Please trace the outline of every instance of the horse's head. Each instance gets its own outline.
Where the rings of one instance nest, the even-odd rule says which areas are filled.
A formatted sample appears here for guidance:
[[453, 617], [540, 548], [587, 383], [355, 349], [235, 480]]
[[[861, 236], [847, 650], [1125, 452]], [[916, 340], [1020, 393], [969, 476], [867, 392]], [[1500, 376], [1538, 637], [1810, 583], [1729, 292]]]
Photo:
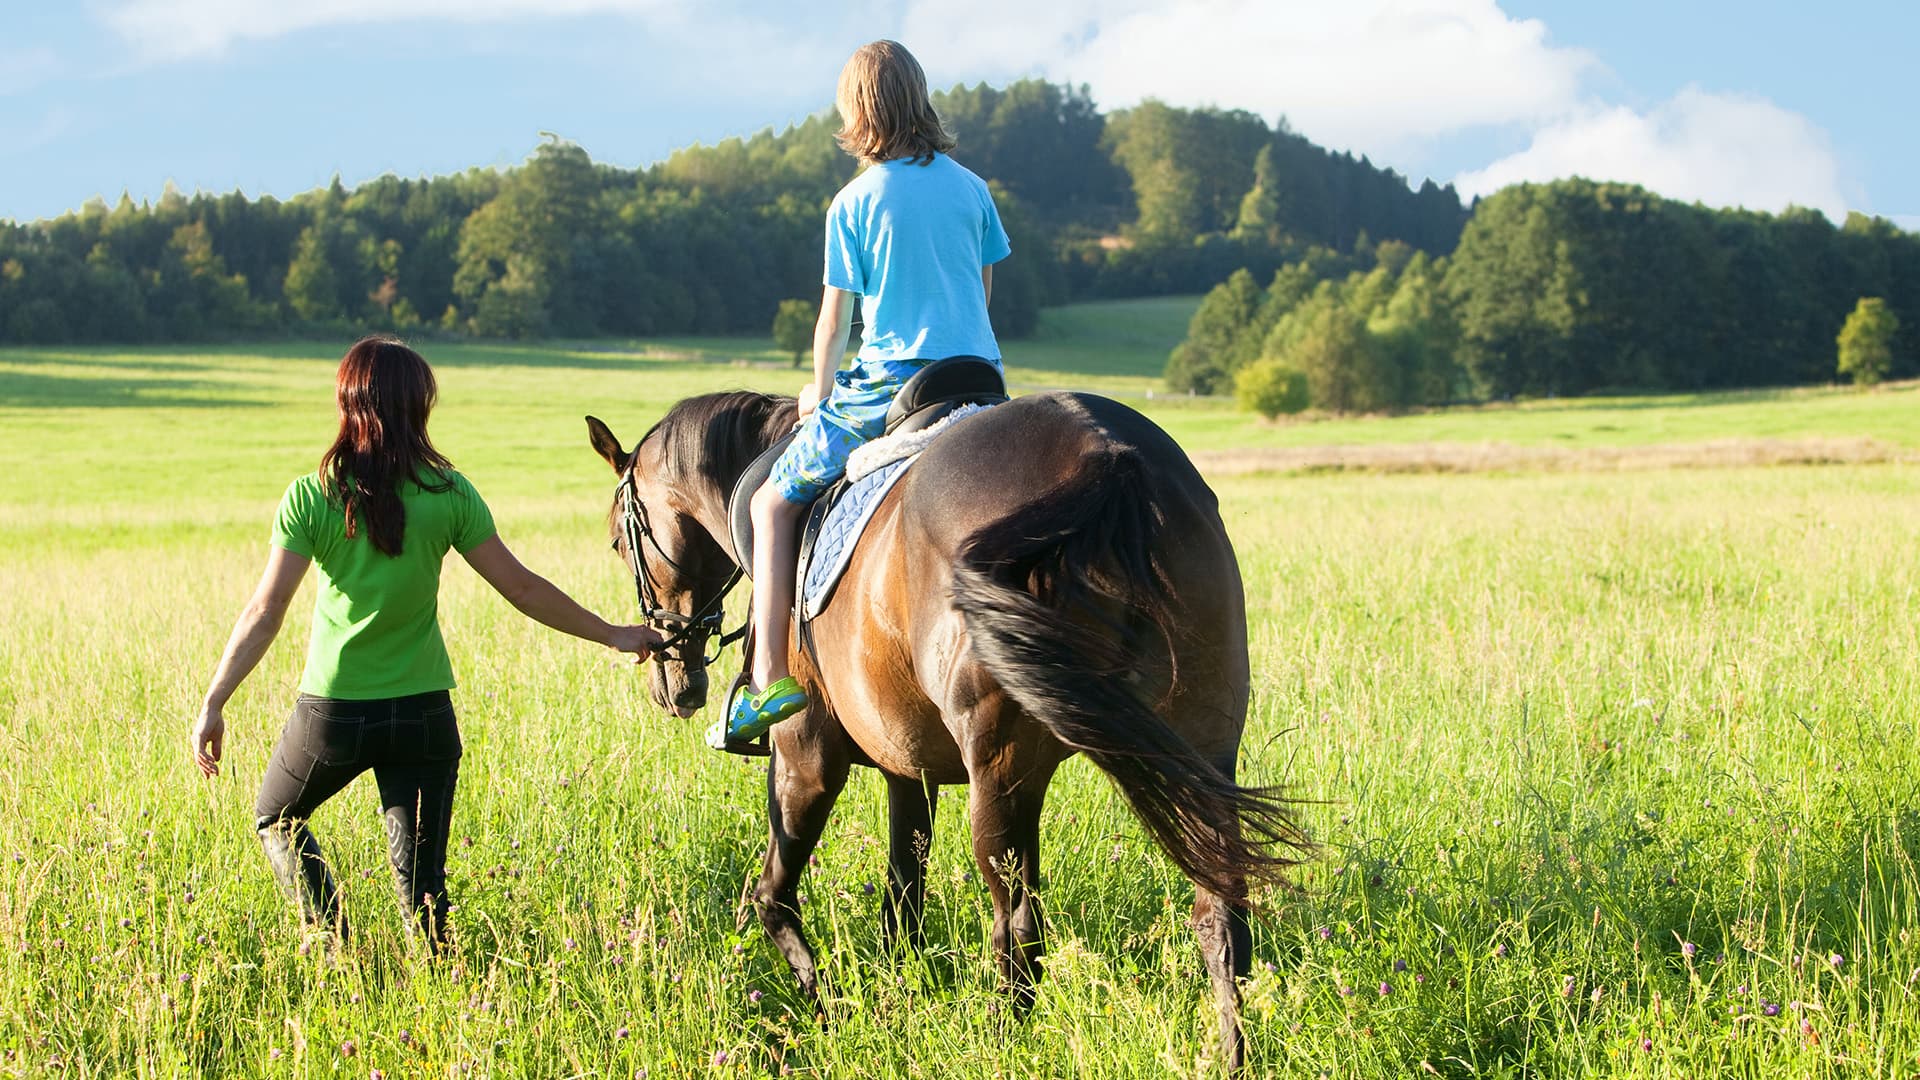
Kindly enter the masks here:
[[685, 719], [703, 707], [708, 693], [707, 644], [719, 627], [725, 593], [735, 579], [735, 563], [698, 518], [702, 492], [694, 490], [673, 461], [668, 439], [657, 437], [658, 425], [630, 452], [625, 451], [605, 423], [591, 416], [586, 418], [593, 448], [611, 465], [619, 479], [608, 518], [613, 547], [634, 579], [642, 619], [669, 639], [651, 667], [650, 691], [655, 703]]

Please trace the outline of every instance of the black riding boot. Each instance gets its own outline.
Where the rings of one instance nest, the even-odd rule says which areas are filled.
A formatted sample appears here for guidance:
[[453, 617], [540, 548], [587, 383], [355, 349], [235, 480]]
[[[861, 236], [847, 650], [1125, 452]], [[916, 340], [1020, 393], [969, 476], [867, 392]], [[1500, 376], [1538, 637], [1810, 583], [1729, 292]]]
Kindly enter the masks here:
[[270, 867], [283, 892], [292, 900], [302, 921], [311, 928], [332, 931], [343, 941], [347, 934], [347, 925], [341, 909], [340, 896], [318, 844], [303, 819], [281, 819], [262, 826], [258, 830]]
[[413, 926], [436, 953], [446, 951], [450, 944], [447, 914], [450, 905], [445, 895], [445, 842], [443, 837], [422, 835], [412, 806], [390, 806], [382, 813], [396, 893], [404, 910], [411, 916]]

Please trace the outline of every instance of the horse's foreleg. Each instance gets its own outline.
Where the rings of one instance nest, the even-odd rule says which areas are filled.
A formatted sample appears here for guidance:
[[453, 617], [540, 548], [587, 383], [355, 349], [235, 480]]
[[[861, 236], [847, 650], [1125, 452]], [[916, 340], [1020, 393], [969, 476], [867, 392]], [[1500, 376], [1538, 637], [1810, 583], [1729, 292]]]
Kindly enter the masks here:
[[993, 945], [1004, 982], [1017, 1014], [1024, 1016], [1035, 1001], [1035, 986], [1041, 975], [1044, 923], [1036, 890], [1039, 884], [1039, 824], [1047, 776], [1030, 773], [1015, 780], [990, 769], [988, 775], [975, 774], [971, 780], [970, 813], [974, 855], [991, 893], [994, 906]]
[[887, 891], [882, 911], [883, 940], [890, 952], [903, 944], [917, 953], [925, 949], [924, 922], [925, 874], [931, 843], [938, 785], [918, 779], [887, 776], [887, 780], [889, 803], [889, 843]]
[[789, 962], [804, 993], [817, 1000], [817, 980], [813, 951], [804, 934], [799, 911], [798, 884], [824, 828], [834, 802], [846, 782], [849, 767], [845, 755], [830, 752], [818, 739], [788, 729], [802, 725], [784, 724], [774, 728], [769, 769], [769, 813], [771, 836], [761, 876], [753, 892], [753, 904], [767, 933]]

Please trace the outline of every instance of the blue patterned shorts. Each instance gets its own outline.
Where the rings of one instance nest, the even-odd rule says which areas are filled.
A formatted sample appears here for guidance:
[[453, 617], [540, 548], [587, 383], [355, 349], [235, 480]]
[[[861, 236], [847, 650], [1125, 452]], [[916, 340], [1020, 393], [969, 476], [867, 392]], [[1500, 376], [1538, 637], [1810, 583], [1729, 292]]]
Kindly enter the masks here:
[[848, 458], [855, 449], [883, 433], [887, 411], [904, 383], [928, 361], [861, 361], [834, 374], [834, 388], [829, 398], [804, 420], [793, 443], [775, 463], [769, 479], [789, 502], [804, 505], [812, 502], [845, 473]]

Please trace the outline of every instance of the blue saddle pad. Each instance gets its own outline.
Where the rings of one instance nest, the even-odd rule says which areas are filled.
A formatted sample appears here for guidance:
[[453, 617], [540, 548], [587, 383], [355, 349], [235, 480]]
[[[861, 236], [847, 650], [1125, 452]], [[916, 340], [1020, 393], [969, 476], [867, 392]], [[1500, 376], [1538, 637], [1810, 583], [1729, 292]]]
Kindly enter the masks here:
[[802, 620], [810, 620], [824, 610], [849, 562], [855, 546], [876, 509], [918, 455], [912, 455], [888, 464], [852, 483], [825, 512], [827, 517], [818, 527], [816, 538], [797, 579], [800, 583], [799, 604]]

